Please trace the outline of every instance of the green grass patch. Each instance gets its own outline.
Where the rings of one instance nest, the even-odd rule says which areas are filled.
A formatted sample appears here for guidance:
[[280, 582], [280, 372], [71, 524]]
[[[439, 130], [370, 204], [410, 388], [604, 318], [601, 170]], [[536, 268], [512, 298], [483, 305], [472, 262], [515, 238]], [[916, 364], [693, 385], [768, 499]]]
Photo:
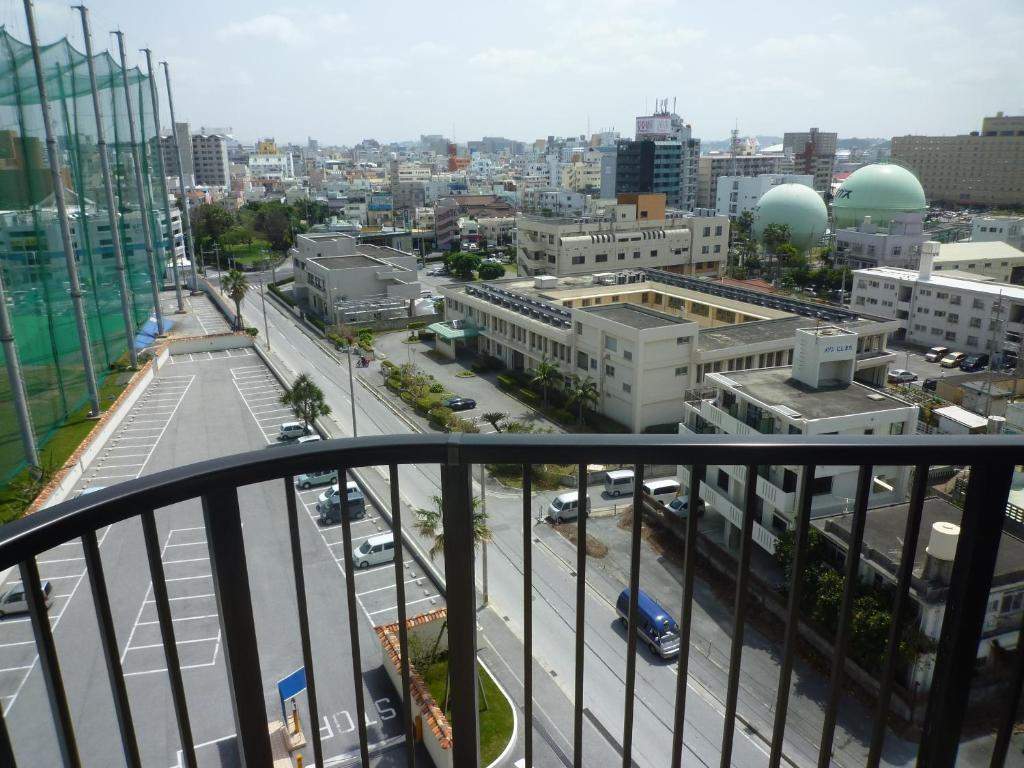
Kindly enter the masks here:
[[477, 376], [474, 372], [470, 370], [464, 370], [456, 373], [456, 377], [461, 378], [471, 378]]
[[[561, 477], [574, 475], [576, 469], [575, 465], [540, 464], [531, 466], [531, 483], [534, 490], [541, 490], [550, 491], [562, 488]], [[514, 488], [522, 488], [522, 466], [518, 464], [489, 464], [485, 466], [491, 475], [505, 485]]]
[[504, 263], [503, 266], [507, 275], [513, 276], [517, 276], [517, 264], [513, 263]]
[[[513, 730], [513, 714], [509, 703], [489, 674], [478, 664], [478, 671], [480, 686], [478, 693], [480, 720], [480, 755], [481, 765], [488, 765], [498, 758], [510, 741]], [[430, 665], [426, 670], [418, 669], [429, 691], [439, 706], [444, 706], [448, 663], [445, 659]], [[451, 724], [451, 710], [446, 708], [445, 714]], [[454, 729], [458, 727], [452, 723]]]
[[[85, 404], [70, 415], [63, 425], [58, 428], [40, 450], [40, 460], [44, 470], [44, 477], [39, 481], [33, 481], [27, 469], [20, 471], [0, 492], [0, 525], [20, 517], [56, 471], [60, 469], [97, 424], [97, 420], [89, 418], [89, 405]], [[108, 408], [125, 388], [134, 372], [111, 373], [102, 384], [99, 391], [101, 407]]]

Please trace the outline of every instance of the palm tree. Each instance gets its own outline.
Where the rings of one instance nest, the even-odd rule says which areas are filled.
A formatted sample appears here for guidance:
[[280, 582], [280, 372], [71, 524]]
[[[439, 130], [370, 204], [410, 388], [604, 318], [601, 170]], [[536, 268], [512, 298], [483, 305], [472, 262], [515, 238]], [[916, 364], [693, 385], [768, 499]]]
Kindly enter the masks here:
[[542, 386], [544, 398], [544, 407], [548, 406], [548, 389], [561, 381], [561, 374], [558, 365], [549, 361], [545, 357], [536, 367], [532, 372], [531, 384]]
[[324, 393], [311, 379], [307, 374], [301, 374], [296, 379], [290, 389], [280, 396], [281, 405], [291, 406], [296, 418], [303, 420], [306, 432], [309, 432], [309, 424], [322, 416], [328, 416], [331, 412], [331, 408], [325, 401]]
[[506, 419], [509, 415], [503, 412], [493, 411], [491, 412], [486, 412], [482, 414], [481, 418], [492, 425], [496, 432], [501, 432], [500, 423]]
[[[433, 542], [428, 552], [432, 560], [444, 550], [444, 536], [442, 506], [442, 500], [441, 496], [433, 495], [432, 499], [434, 506], [428, 509], [417, 509], [415, 527], [420, 534], [426, 537], [433, 537]], [[492, 538], [492, 532], [489, 526], [486, 513], [481, 509], [481, 501], [479, 497], [474, 497], [472, 503], [473, 540], [475, 545], [490, 542]]]
[[578, 405], [578, 425], [582, 425], [584, 409], [598, 401], [600, 394], [597, 384], [589, 377], [582, 379], [577, 375], [573, 375], [572, 382], [569, 391], [569, 405]]
[[226, 276], [222, 277], [221, 282], [221, 288], [235, 304], [236, 310], [236, 330], [241, 330], [243, 326], [240, 305], [251, 287], [244, 273], [236, 269], [230, 269]]

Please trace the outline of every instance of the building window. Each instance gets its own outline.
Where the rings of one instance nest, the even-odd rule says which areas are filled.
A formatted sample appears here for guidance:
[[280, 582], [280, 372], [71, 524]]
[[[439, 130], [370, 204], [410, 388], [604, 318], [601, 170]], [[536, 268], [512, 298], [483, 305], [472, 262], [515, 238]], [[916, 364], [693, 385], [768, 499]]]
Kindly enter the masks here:
[[606, 336], [604, 344], [605, 349], [613, 352], [617, 350], [617, 338], [610, 336]]
[[975, 298], [972, 303], [973, 308], [978, 309], [984, 309], [985, 306], [983, 300]]
[[966, 345], [970, 347], [977, 347], [979, 339], [975, 336], [968, 336], [966, 340]]
[[624, 252], [620, 252], [617, 256], [618, 260], [625, 260], [625, 258], [626, 254]]
[[703, 229], [703, 237], [709, 237], [711, 232], [711, 227], [706, 225]]
[[903, 422], [898, 422], [890, 425], [890, 435], [902, 435], [904, 432], [904, 426]]
[[605, 364], [605, 375], [613, 378], [615, 374], [615, 370], [614, 366]]
[[715, 236], [721, 236], [723, 232], [723, 228], [720, 224], [715, 227]]
[[718, 471], [717, 483], [718, 487], [724, 491], [728, 492], [729, 484], [729, 476], [724, 470], [720, 469]]
[[625, 360], [630, 361], [632, 360], [633, 356], [631, 351], [629, 350], [624, 350], [623, 352], [623, 356]]
[[575, 325], [576, 329], [576, 333], [577, 335], [581, 335], [583, 334], [583, 330], [582, 323], [577, 321]]
[[974, 328], [979, 328], [982, 326], [982, 322], [981, 318], [974, 317], [969, 320], [969, 327]]
[[679, 377], [680, 376], [686, 376], [688, 373], [688, 366], [681, 366], [675, 368], [675, 376]]
[[597, 362], [598, 362], [596, 358], [592, 358], [591, 360], [590, 358], [590, 366], [591, 370], [596, 370], [597, 368]]
[[949, 313], [947, 319], [949, 323], [959, 323], [959, 315], [956, 313]]
[[677, 336], [676, 341], [677, 346], [680, 345], [686, 344], [688, 340], [688, 337], [678, 337]]
[[713, 252], [716, 253], [720, 253], [721, 251], [721, 246], [720, 244], [716, 244], [713, 248]]
[[595, 263], [602, 263], [607, 262], [608, 258], [608, 254], [596, 254], [595, 257]]
[[635, 259], [639, 259], [641, 255], [641, 251], [634, 251], [633, 254], [633, 258]]
[[625, 393], [630, 393], [631, 391], [631, 385], [628, 383], [623, 383], [622, 388]]
[[702, 249], [701, 253], [705, 255], [710, 253], [710, 246], [706, 245], [705, 245], [701, 247], [703, 248]]
[[584, 352], [577, 352], [577, 366], [578, 368], [586, 370], [588, 366], [588, 355]]
[[811, 485], [812, 491], [812, 495], [821, 495], [831, 493], [832, 489], [833, 478], [831, 475], [826, 477], [814, 478]]
[[650, 257], [654, 258], [658, 256], [658, 251], [655, 249], [650, 251]]
[[585, 256], [573, 256], [570, 262], [574, 265], [580, 265], [585, 263]]
[[956, 342], [956, 331], [947, 331], [945, 334], [945, 340]]

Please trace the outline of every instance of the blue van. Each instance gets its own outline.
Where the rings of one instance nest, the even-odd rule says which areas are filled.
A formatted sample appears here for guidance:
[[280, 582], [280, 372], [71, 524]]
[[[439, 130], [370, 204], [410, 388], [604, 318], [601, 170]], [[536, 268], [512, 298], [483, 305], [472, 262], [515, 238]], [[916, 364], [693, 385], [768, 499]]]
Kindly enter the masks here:
[[[678, 654], [680, 649], [679, 625], [652, 597], [640, 590], [638, 594], [638, 634], [641, 641], [646, 642], [652, 653], [657, 654], [664, 659]], [[620, 595], [616, 604], [616, 611], [624, 627], [628, 627], [628, 615], [630, 595], [630, 588], [625, 588]]]

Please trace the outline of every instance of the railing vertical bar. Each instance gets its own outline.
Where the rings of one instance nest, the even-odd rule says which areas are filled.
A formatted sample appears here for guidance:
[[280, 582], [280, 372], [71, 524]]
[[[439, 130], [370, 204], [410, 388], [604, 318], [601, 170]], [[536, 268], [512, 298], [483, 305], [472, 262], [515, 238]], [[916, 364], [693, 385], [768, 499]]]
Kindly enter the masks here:
[[131, 768], [139, 768], [142, 763], [120, 658], [117, 639], [110, 610], [109, 598], [95, 531], [88, 531], [82, 537], [84, 560], [89, 579], [106, 666], [126, 764]]
[[404, 566], [404, 556], [398, 464], [389, 464], [390, 500], [394, 546], [394, 565], [396, 584], [400, 662], [400, 671], [402, 683], [402, 705], [405, 735], [405, 755], [407, 768], [415, 768], [415, 744], [412, 708], [410, 664], [407, 621]]
[[691, 610], [695, 579], [696, 553], [698, 531], [697, 506], [700, 502], [700, 488], [706, 473], [706, 464], [693, 464], [690, 468], [690, 479], [688, 493], [690, 497], [690, 514], [687, 519], [686, 536], [684, 546], [684, 559], [682, 593], [680, 613], [680, 650], [678, 663], [673, 728], [673, 738], [671, 764], [673, 768], [680, 768], [682, 758], [691, 629]]
[[369, 765], [369, 751], [365, 711], [365, 703], [359, 634], [359, 612], [355, 586], [351, 522], [347, 507], [347, 467], [339, 467], [337, 473], [339, 489], [340, 517], [343, 537], [342, 556], [344, 563], [345, 588], [347, 605], [350, 646], [355, 694], [356, 714], [361, 765]]
[[[720, 766], [728, 768], [731, 764], [744, 636], [751, 554], [754, 511], [757, 498], [757, 465], [751, 464], [746, 466], [746, 481], [744, 497], [743, 523], [740, 536], [740, 549], [734, 600], [734, 619], [731, 644]], [[692, 517], [698, 511], [692, 495], [689, 504], [689, 513]]]
[[81, 765], [72, 721], [46, 605], [40, 582], [38, 567], [34, 558], [28, 558], [19, 564], [21, 579], [27, 600], [31, 623], [35, 637], [40, 666], [56, 730], [58, 744], [64, 766], [75, 768]]
[[823, 722], [818, 761], [819, 768], [830, 768], [839, 700], [851, 630], [852, 607], [859, 587], [858, 578], [861, 551], [866, 524], [867, 508], [870, 495], [873, 470], [873, 465], [861, 465], [858, 476], [852, 528], [846, 556], [845, 583], [838, 621], [837, 635], [833, 647], [833, 656], [829, 690]]
[[989, 599], [993, 574], [1002, 535], [1006, 505], [1014, 469], [1013, 463], [989, 463], [972, 465], [945, 610], [919, 749], [918, 764], [924, 768], [952, 767], [955, 762], [968, 699], [964, 692], [969, 690]]
[[533, 591], [532, 568], [532, 465], [523, 465], [522, 496], [523, 526], [523, 567], [524, 575], [523, 598], [524, 634], [524, 714], [525, 718], [524, 729], [524, 757], [526, 766], [533, 766], [533, 624], [532, 603]]
[[909, 598], [909, 591], [912, 580], [916, 548], [919, 535], [924, 502], [928, 488], [929, 464], [919, 464], [915, 468], [897, 578], [897, 586], [893, 604], [892, 619], [888, 636], [887, 648], [880, 677], [880, 684], [872, 731], [871, 741], [866, 766], [870, 768], [877, 768], [884, 744], [889, 707], [899, 652], [900, 633], [908, 608], [912, 604]]
[[0, 765], [16, 768], [16, 762], [13, 749], [3, 713], [3, 707], [0, 705]]
[[625, 686], [625, 709], [623, 727], [622, 758], [623, 768], [629, 768], [632, 764], [632, 743], [635, 697], [638, 609], [641, 545], [643, 522], [643, 490], [644, 464], [636, 464], [634, 474], [633, 513], [631, 532], [629, 583], [630, 594], [628, 608], [627, 635], [627, 660]]
[[583, 766], [583, 732], [585, 645], [586, 560], [587, 555], [586, 524], [589, 508], [587, 463], [580, 463], [577, 468], [577, 556], [576, 581], [575, 654], [573, 749], [573, 765], [577, 768]]
[[476, 596], [473, 524], [473, 504], [469, 464], [454, 463], [441, 465], [442, 509], [444, 540], [444, 553], [448, 614], [450, 700], [453, 726], [453, 764], [459, 766], [476, 766], [480, 764], [476, 626]]
[[311, 733], [315, 765], [323, 765], [323, 755], [317, 694], [309, 627], [309, 621], [298, 518], [294, 477], [288, 476], [283, 479], [287, 514], [292, 565], [301, 648], [305, 673], [307, 700], [310, 718], [309, 729]]
[[179, 659], [162, 562], [161, 548], [158, 541], [154, 514], [152, 510], [145, 510], [140, 516], [151, 579], [151, 586], [161, 634], [182, 754], [185, 768], [196, 768], [197, 763], [193, 738], [181, 672]]
[[[1006, 709], [998, 730], [990, 766], [997, 768], [1005, 764], [1009, 746], [1020, 703], [1022, 687], [1024, 683], [1024, 644], [1018, 640], [1018, 645], [1014, 655], [1014, 667], [1010, 684]], [[1024, 637], [1024, 616], [1022, 616], [1018, 637]]]
[[770, 768], [778, 768], [782, 757], [794, 654], [799, 633], [798, 628], [802, 581], [801, 577], [806, 565], [812, 500], [812, 489], [816, 468], [814, 464], [803, 465], [800, 487], [800, 500], [795, 538], [793, 547], [787, 616], [783, 652], [779, 676], [769, 763]]
[[227, 487], [202, 495], [202, 504], [214, 591], [222, 633], [221, 647], [224, 658], [241, 762], [241, 766], [263, 766], [273, 763], [255, 626], [237, 488]]

